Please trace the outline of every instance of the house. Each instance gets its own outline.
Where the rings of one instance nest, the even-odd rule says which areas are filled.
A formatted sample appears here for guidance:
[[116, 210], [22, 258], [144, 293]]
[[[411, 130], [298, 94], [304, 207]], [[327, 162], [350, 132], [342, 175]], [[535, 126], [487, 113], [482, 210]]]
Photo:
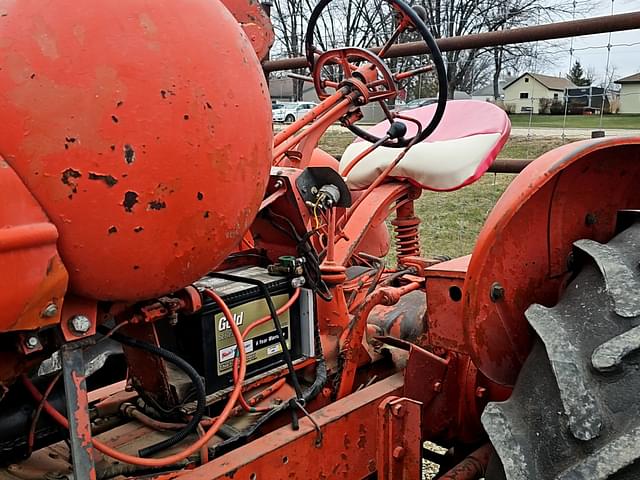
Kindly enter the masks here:
[[614, 82], [621, 85], [620, 98], [620, 106], [619, 113], [632, 114], [640, 114], [640, 72], [626, 77], [624, 77]]
[[[491, 84], [476, 90], [471, 93], [472, 100], [489, 101], [495, 101], [494, 95], [493, 82]], [[499, 99], [504, 99], [504, 86], [511, 82], [514, 78], [507, 78], [503, 80], [499, 80], [498, 87]]]
[[527, 72], [512, 80], [504, 86], [504, 103], [511, 113], [539, 113], [540, 107], [540, 99], [546, 99], [551, 102], [554, 100], [563, 101], [565, 90], [571, 88], [576, 88], [572, 81], [562, 77], [557, 77]]
[[[288, 77], [273, 77], [269, 79], [269, 89], [271, 100], [277, 102], [288, 102], [295, 101], [294, 82], [300, 82], [300, 80], [295, 80]], [[299, 101], [318, 102], [318, 98], [316, 94], [315, 89], [312, 83], [304, 82], [302, 85], [302, 97]]]

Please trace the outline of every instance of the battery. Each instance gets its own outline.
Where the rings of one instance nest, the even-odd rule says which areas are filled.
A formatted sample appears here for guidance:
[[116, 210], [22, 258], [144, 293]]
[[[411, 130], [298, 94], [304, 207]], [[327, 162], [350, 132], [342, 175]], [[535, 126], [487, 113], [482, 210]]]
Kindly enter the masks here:
[[[173, 342], [177, 353], [191, 363], [205, 379], [206, 391], [210, 394], [233, 384], [232, 368], [237, 346], [229, 322], [233, 321], [242, 333], [259, 319], [271, 315], [262, 290], [255, 285], [208, 276], [205, 276], [194, 284], [199, 291], [210, 289], [214, 291], [225, 301], [233, 316], [230, 320], [221, 312], [216, 302], [203, 295], [203, 307], [196, 314], [180, 318], [175, 328]], [[299, 298], [287, 311], [278, 316], [290, 355], [293, 361], [314, 356], [314, 312], [313, 293], [303, 288]], [[284, 364], [281, 342], [272, 319], [250, 330], [244, 341], [247, 363], [247, 380], [264, 372]], [[276, 310], [289, 301], [294, 292], [290, 278], [270, 275], [265, 268], [250, 266], [219, 272], [263, 282], [267, 288]]]

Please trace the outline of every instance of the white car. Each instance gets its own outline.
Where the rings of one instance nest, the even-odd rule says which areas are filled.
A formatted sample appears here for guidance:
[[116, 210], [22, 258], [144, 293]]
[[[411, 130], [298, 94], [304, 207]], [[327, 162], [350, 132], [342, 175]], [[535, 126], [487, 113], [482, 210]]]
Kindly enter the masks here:
[[317, 105], [316, 103], [308, 102], [296, 102], [292, 103], [288, 103], [272, 104], [272, 118], [273, 122], [280, 122], [291, 123], [297, 120]]

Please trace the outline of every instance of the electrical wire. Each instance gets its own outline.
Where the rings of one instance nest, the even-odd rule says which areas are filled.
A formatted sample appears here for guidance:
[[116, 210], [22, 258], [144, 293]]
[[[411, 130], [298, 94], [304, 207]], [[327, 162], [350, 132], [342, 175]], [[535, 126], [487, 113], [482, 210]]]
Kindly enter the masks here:
[[185, 426], [171, 437], [155, 444], [144, 448], [138, 452], [141, 457], [147, 457], [173, 446], [185, 439], [191, 433], [196, 429], [205, 412], [206, 404], [206, 393], [204, 384], [202, 379], [196, 370], [186, 361], [172, 352], [157, 346], [117, 333], [112, 329], [107, 331], [105, 326], [98, 326], [98, 332], [106, 334], [110, 334], [112, 339], [126, 346], [143, 350], [160, 357], [182, 370], [190, 379], [197, 392], [196, 409], [191, 419]]
[[[242, 340], [242, 336], [239, 329], [234, 322], [230, 322], [231, 329], [237, 344], [237, 349], [239, 353], [239, 377], [239, 381], [234, 387], [223, 410], [203, 436], [189, 446], [177, 453], [163, 458], [144, 458], [130, 455], [112, 448], [95, 438], [92, 441], [94, 447], [103, 454], [125, 463], [149, 467], [164, 467], [179, 462], [194, 453], [207, 444], [226, 421], [231, 413], [239, 397], [246, 372], [246, 353]], [[65, 428], [69, 428], [68, 420], [49, 403], [46, 399], [43, 403], [43, 408], [54, 420]], [[26, 375], [22, 375], [22, 382], [34, 399], [39, 402], [43, 400], [43, 396]], [[212, 290], [207, 290], [203, 292], [218, 304], [224, 315], [233, 318], [231, 313], [225, 302]]]
[[[246, 411], [251, 413], [268, 411], [274, 407], [269, 406], [257, 407], [253, 406], [245, 400], [244, 396], [240, 394], [239, 401], [240, 406]], [[279, 316], [290, 309], [292, 305], [296, 302], [300, 295], [300, 288], [296, 288], [294, 292], [289, 300], [276, 311]], [[250, 332], [254, 329], [272, 319], [271, 315], [267, 315], [250, 324], [243, 333], [243, 341], [247, 338]], [[237, 382], [237, 367], [238, 361], [237, 357], [234, 357], [233, 366], [233, 376], [234, 382]]]
[[[246, 442], [253, 435], [265, 424], [279, 414], [287, 410], [291, 402], [286, 401], [264, 414], [251, 426], [234, 436], [217, 444], [210, 449], [210, 456], [213, 458], [228, 451], [236, 445]], [[318, 395], [327, 382], [328, 374], [323, 352], [318, 322], [314, 322], [316, 358], [316, 374], [313, 384], [308, 388], [303, 391], [302, 399], [306, 404]]]
[[[219, 272], [213, 272], [208, 275], [213, 278], [217, 278], [225, 280], [257, 286], [261, 292], [266, 302], [277, 333], [282, 350], [282, 354], [290, 374], [292, 384], [298, 398], [301, 398], [302, 392], [291, 357], [282, 326], [270, 293], [265, 283], [259, 280], [253, 278]], [[233, 316], [228, 316], [229, 324], [233, 323]]]
[[35, 442], [35, 434], [38, 420], [44, 407], [44, 404], [47, 400], [61, 376], [63, 372], [59, 371], [54, 377], [47, 387], [42, 397], [42, 400], [38, 404], [38, 406], [33, 416], [28, 435], [27, 450], [27, 456], [30, 456], [33, 451], [34, 446]]

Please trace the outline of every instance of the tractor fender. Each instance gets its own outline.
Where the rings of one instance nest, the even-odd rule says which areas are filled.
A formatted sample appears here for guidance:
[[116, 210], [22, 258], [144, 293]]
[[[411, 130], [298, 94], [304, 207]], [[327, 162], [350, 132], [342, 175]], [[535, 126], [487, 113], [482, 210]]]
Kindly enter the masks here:
[[478, 369], [491, 380], [503, 385], [512, 386], [531, 348], [532, 334], [523, 313], [533, 302], [553, 307], [570, 274], [573, 242], [582, 238], [589, 238], [602, 243], [607, 242], [615, 234], [617, 217], [621, 209], [640, 209], [640, 137], [615, 137], [571, 143], [544, 154], [524, 169], [512, 182], [494, 207], [479, 235], [466, 276], [463, 291], [463, 329], [467, 349]]

